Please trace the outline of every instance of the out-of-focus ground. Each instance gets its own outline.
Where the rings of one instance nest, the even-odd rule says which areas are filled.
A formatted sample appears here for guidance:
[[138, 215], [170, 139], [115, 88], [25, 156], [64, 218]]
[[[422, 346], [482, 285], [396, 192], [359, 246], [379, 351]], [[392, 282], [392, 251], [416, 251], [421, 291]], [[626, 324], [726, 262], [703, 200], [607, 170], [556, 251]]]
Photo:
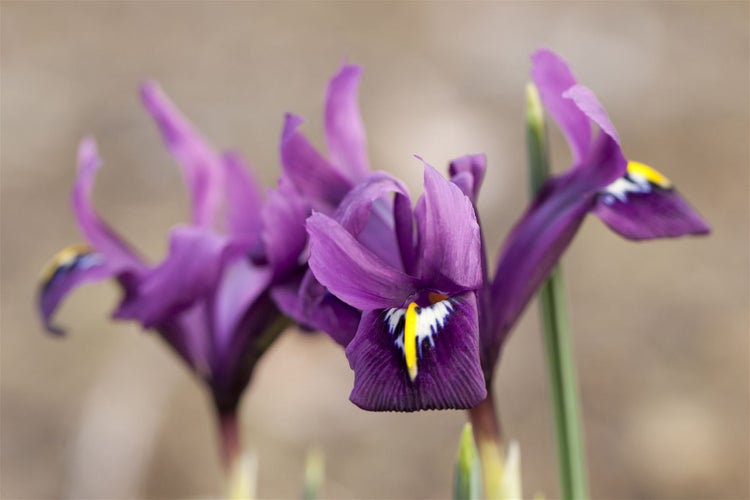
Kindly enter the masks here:
[[[419, 194], [422, 171], [415, 152], [439, 167], [460, 154], [484, 151], [490, 160], [480, 206], [490, 248], [496, 249], [526, 203], [522, 116], [530, 53], [540, 45], [556, 49], [569, 60], [582, 82], [595, 89], [619, 129], [628, 156], [661, 168], [714, 227], [711, 237], [637, 244], [624, 241], [590, 217], [564, 260], [583, 400], [592, 492], [595, 498], [748, 498], [748, 136], [748, 2], [592, 3], [426, 3], [2, 2], [2, 383], [1, 498], [161, 498], [217, 496], [221, 487], [212, 416], [201, 388], [158, 339], [131, 324], [112, 324], [106, 318], [118, 299], [115, 288], [103, 283], [80, 290], [65, 304], [58, 319], [72, 330], [66, 341], [44, 336], [33, 307], [37, 271], [56, 250], [79, 238], [69, 206], [77, 142], [87, 133], [96, 136], [106, 163], [97, 180], [95, 198], [101, 214], [155, 261], [164, 254], [168, 227], [186, 218], [187, 201], [179, 175], [137, 99], [138, 81], [154, 77], [215, 144], [239, 149], [269, 186], [279, 171], [277, 144], [284, 111], [307, 116], [306, 133], [322, 147], [322, 106], [325, 84], [344, 58], [366, 66], [360, 94], [372, 165], [399, 175]], [[241, 411], [245, 442], [260, 454], [259, 491], [261, 498], [299, 497], [306, 449], [319, 445], [327, 457], [325, 498], [442, 498], [450, 495], [451, 469], [464, 413], [378, 414], [362, 412], [347, 401], [353, 377], [341, 350], [326, 338], [289, 331], [261, 363]], [[521, 444], [525, 492], [557, 496], [555, 453], [542, 347], [535, 307], [529, 310], [507, 346], [496, 381], [505, 434]], [[556, 168], [564, 168], [569, 155], [558, 133], [553, 136]]]

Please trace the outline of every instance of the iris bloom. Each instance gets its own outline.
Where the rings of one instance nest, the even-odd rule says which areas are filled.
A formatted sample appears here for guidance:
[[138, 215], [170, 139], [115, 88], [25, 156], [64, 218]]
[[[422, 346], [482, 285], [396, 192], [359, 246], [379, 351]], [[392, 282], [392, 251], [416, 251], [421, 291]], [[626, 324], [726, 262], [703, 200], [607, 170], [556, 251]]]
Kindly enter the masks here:
[[[362, 317], [355, 335], [346, 348], [346, 355], [355, 374], [354, 386], [350, 399], [363, 409], [405, 411], [472, 407], [487, 396], [479, 361], [476, 290], [483, 284], [479, 229], [471, 203], [461, 190], [425, 163], [424, 193], [412, 211], [408, 193], [401, 183], [383, 173], [374, 174], [349, 193], [331, 217], [317, 211], [307, 221], [311, 244], [309, 265], [317, 278], [330, 292], [348, 304], [362, 311]], [[361, 237], [374, 217], [390, 223], [390, 229], [378, 233], [380, 239], [367, 241]], [[383, 205], [392, 209], [383, 213]]]
[[282, 252], [267, 253], [268, 249], [293, 249], [296, 245], [282, 233], [264, 230], [263, 219], [271, 221], [279, 218], [280, 204], [264, 206], [260, 190], [237, 155], [216, 153], [156, 86], [149, 83], [142, 87], [143, 103], [158, 125], [168, 149], [181, 168], [190, 196], [192, 214], [190, 223], [174, 227], [170, 232], [168, 256], [158, 265], [149, 265], [106, 224], [98, 217], [91, 203], [94, 177], [101, 164], [94, 141], [88, 138], [80, 144], [78, 159], [78, 175], [72, 194], [73, 208], [79, 229], [89, 243], [67, 248], [57, 255], [43, 274], [39, 297], [40, 312], [48, 329], [56, 334], [63, 331], [51, 323], [54, 312], [68, 293], [84, 283], [112, 278], [119, 283], [125, 293], [113, 317], [138, 321], [144, 328], [156, 331], [208, 386], [220, 415], [233, 415], [257, 360], [286, 324], [269, 293], [274, 280], [285, 273], [289, 263]]
[[[573, 164], [563, 175], [551, 178], [543, 187], [509, 235], [499, 257], [496, 274], [485, 292], [487, 307], [481, 332], [483, 360], [488, 385], [505, 339], [525, 307], [549, 274], [575, 235], [587, 213], [594, 213], [616, 232], [629, 239], [640, 240], [708, 233], [709, 227], [678, 193], [666, 177], [647, 165], [625, 159], [617, 132], [603, 108], [592, 91], [578, 83], [565, 62], [552, 51], [540, 50], [532, 56], [532, 76], [545, 107], [562, 131], [572, 151]], [[595, 136], [592, 124], [598, 126], [599, 132]]]

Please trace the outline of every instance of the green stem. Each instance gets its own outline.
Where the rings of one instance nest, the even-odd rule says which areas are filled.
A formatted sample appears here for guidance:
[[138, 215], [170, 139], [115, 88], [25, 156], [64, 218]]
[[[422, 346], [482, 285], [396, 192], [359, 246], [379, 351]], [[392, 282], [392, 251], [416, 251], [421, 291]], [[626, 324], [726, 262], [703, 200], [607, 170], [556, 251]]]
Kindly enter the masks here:
[[[540, 291], [540, 310], [542, 319], [556, 429], [562, 498], [573, 500], [588, 499], [586, 465], [579, 406], [578, 386], [561, 269], [558, 264]], [[527, 89], [527, 145], [531, 194], [535, 195], [550, 174], [547, 141], [543, 111], [536, 88], [530, 83]]]

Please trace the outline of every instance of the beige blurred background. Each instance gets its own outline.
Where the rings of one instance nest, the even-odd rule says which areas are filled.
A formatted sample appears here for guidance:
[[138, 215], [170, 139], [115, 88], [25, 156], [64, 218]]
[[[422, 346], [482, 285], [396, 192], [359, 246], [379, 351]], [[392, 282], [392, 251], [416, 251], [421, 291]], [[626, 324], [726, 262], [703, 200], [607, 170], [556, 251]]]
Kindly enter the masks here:
[[[45, 336], [33, 311], [36, 273], [56, 250], [79, 238], [69, 206], [77, 142], [87, 133], [96, 136], [106, 163], [97, 180], [95, 198], [101, 214], [155, 261], [164, 254], [168, 227], [186, 219], [187, 201], [180, 177], [137, 99], [138, 81], [153, 77], [216, 145], [239, 149], [269, 186], [279, 172], [277, 145], [283, 111], [307, 116], [306, 133], [322, 147], [322, 102], [327, 81], [344, 58], [366, 66], [360, 95], [373, 167], [398, 174], [419, 194], [421, 169], [414, 152], [440, 167], [461, 153], [486, 152], [490, 165], [479, 205], [493, 255], [526, 201], [522, 107], [531, 51], [545, 45], [566, 56], [581, 80], [596, 91], [615, 121], [629, 156], [661, 168], [714, 226], [712, 237], [638, 244], [623, 241], [590, 217], [564, 260], [582, 391], [592, 491], [594, 498], [748, 498], [748, 163], [748, 2], [580, 3], [421, 3], [2, 2], [2, 401], [1, 498], [166, 498], [215, 496], [222, 492], [212, 416], [203, 390], [157, 338], [132, 325], [107, 320], [117, 300], [116, 288], [103, 284], [82, 289], [65, 304], [58, 318], [72, 333], [66, 341]], [[259, 493], [262, 498], [299, 498], [306, 449], [319, 445], [327, 456], [325, 498], [444, 498], [450, 496], [451, 470], [464, 413], [378, 414], [361, 412], [346, 400], [353, 378], [342, 352], [328, 338], [288, 332], [261, 363], [241, 411], [245, 443], [259, 454]], [[529, 310], [508, 344], [496, 384], [506, 434], [521, 443], [525, 492], [558, 496], [555, 455], [546, 376], [535, 306]], [[568, 154], [558, 133], [554, 138], [556, 168], [564, 168]]]

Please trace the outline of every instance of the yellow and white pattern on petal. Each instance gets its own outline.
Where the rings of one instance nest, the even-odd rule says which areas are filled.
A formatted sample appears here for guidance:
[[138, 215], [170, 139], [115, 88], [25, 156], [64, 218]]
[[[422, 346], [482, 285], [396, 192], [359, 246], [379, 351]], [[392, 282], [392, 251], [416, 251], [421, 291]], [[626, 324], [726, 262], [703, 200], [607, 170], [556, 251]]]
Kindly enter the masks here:
[[68, 270], [74, 268], [81, 270], [100, 264], [102, 260], [100, 256], [95, 254], [91, 246], [87, 244], [81, 243], [68, 246], [54, 255], [41, 272], [39, 278], [41, 286], [45, 287], [54, 279], [58, 272]]
[[386, 310], [384, 318], [388, 331], [393, 338], [394, 343], [403, 353], [410, 379], [414, 381], [418, 373], [418, 360], [422, 355], [422, 344], [426, 339], [434, 349], [437, 336], [454, 310], [454, 305], [451, 299], [438, 301], [426, 307], [419, 307], [414, 301], [405, 308], [393, 308]]
[[668, 178], [656, 170], [649, 166], [638, 162], [629, 161], [626, 174], [606, 187], [604, 191], [603, 202], [608, 205], [612, 205], [617, 200], [624, 203], [627, 202], [628, 194], [634, 193], [643, 194], [649, 193], [654, 189], [668, 190], [672, 188], [672, 183]]

